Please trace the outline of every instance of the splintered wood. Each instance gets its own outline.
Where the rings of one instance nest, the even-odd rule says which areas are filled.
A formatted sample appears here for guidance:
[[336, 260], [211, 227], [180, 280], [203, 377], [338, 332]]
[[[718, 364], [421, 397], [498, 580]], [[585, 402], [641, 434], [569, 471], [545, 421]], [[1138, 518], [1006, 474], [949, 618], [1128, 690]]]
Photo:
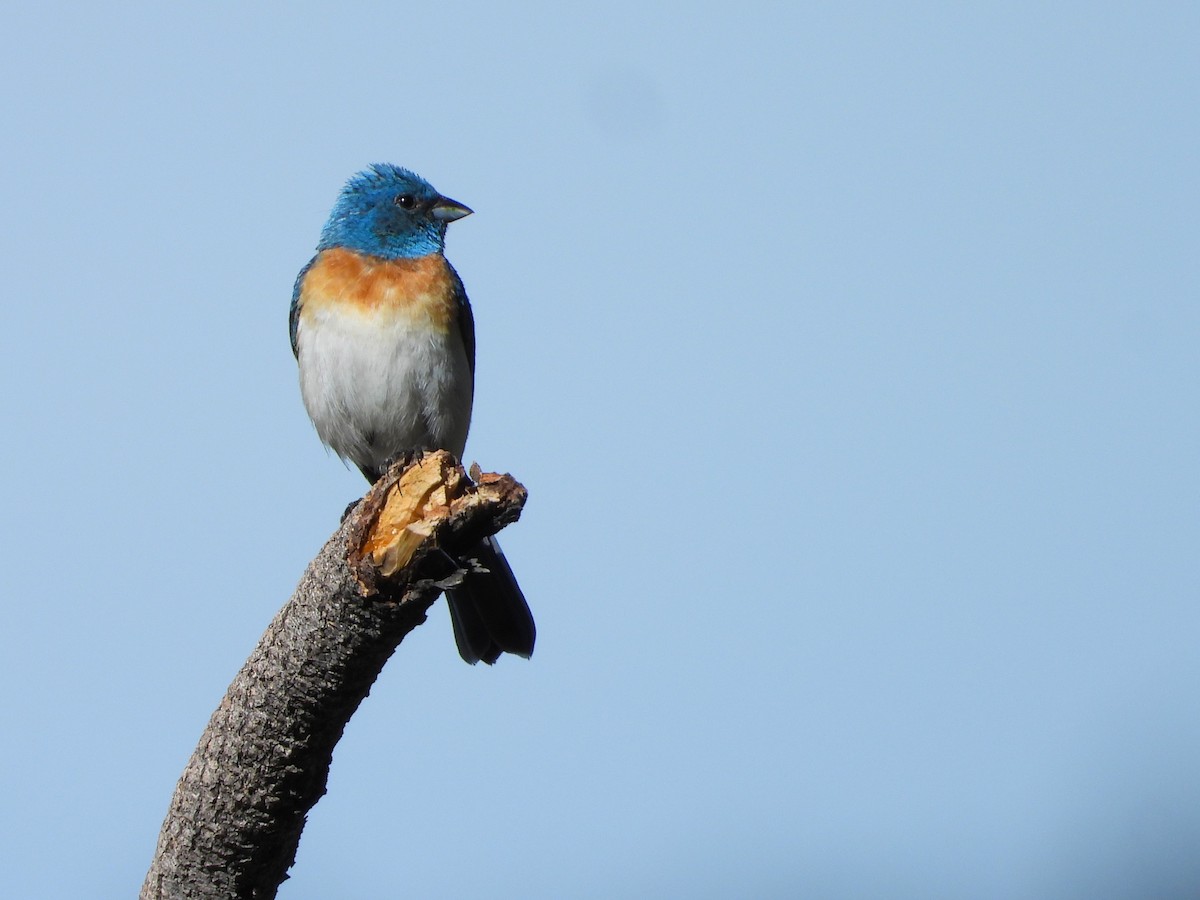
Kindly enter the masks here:
[[517, 520], [527, 497], [526, 489], [507, 474], [473, 472], [477, 476], [474, 484], [451, 454], [443, 450], [426, 453], [406, 468], [399, 463], [377, 482], [351, 514], [348, 524], [348, 560], [366, 597], [376, 593], [379, 578], [406, 582], [420, 574], [404, 571], [420, 563], [420, 559], [435, 546], [448, 541], [452, 552], [468, 550], [482, 538]]
[[449, 455], [441, 452], [428, 455], [403, 473], [399, 480], [388, 486], [380, 509], [362, 544], [362, 556], [371, 561], [382, 577], [392, 577], [405, 567], [423, 541], [451, 514], [453, 501], [462, 495], [467, 485], [460, 469]]

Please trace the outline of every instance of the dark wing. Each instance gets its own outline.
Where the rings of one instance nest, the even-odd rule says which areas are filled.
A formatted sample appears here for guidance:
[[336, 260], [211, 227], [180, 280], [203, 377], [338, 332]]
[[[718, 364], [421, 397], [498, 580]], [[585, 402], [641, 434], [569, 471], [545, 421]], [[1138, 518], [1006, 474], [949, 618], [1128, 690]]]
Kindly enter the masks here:
[[474, 378], [475, 360], [475, 330], [472, 310], [462, 280], [452, 266], [447, 261], [447, 267], [451, 275], [455, 300], [458, 308], [458, 325], [465, 347], [472, 378]]
[[298, 360], [298, 332], [301, 286], [304, 278], [315, 262], [315, 255], [300, 271], [295, 282], [289, 314], [289, 327], [291, 347]]

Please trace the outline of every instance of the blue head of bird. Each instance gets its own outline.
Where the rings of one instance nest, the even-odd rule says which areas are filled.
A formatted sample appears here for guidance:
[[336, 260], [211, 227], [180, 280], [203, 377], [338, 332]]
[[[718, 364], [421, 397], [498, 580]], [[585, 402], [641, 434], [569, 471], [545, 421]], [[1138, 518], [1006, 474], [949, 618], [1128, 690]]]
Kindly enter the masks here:
[[420, 257], [443, 251], [447, 224], [472, 213], [469, 208], [440, 194], [426, 181], [411, 171], [389, 164], [377, 164], [351, 178], [344, 186], [321, 234], [318, 250], [342, 247], [360, 253], [390, 259]]

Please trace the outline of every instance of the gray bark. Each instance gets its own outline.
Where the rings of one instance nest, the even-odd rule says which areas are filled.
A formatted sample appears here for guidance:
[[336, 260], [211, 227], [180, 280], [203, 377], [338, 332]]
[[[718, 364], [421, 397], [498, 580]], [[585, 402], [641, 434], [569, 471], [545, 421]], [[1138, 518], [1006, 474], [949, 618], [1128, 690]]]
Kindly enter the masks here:
[[386, 476], [346, 519], [309, 566], [295, 592], [272, 621], [214, 713], [180, 779], [161, 830], [157, 849], [140, 895], [141, 900], [172, 898], [273, 898], [293, 862], [308, 812], [325, 791], [333, 750], [347, 724], [401, 639], [425, 620], [427, 610], [443, 589], [462, 575], [453, 560], [457, 554], [517, 518], [526, 495], [522, 487], [506, 475], [493, 480], [487, 500], [450, 511], [401, 570], [386, 577], [361, 553], [383, 501], [383, 488], [398, 477], [398, 469]]

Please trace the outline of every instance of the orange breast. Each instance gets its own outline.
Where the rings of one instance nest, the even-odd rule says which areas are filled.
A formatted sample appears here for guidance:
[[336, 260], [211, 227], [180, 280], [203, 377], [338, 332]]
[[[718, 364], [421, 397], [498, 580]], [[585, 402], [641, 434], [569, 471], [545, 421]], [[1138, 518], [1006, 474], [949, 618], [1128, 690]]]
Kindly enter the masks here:
[[437, 254], [414, 259], [387, 260], [360, 255], [344, 248], [334, 248], [321, 252], [305, 276], [301, 288], [301, 312], [311, 314], [321, 312], [354, 312], [366, 316], [404, 316], [443, 332], [447, 331], [457, 315], [453, 281], [444, 258]]

